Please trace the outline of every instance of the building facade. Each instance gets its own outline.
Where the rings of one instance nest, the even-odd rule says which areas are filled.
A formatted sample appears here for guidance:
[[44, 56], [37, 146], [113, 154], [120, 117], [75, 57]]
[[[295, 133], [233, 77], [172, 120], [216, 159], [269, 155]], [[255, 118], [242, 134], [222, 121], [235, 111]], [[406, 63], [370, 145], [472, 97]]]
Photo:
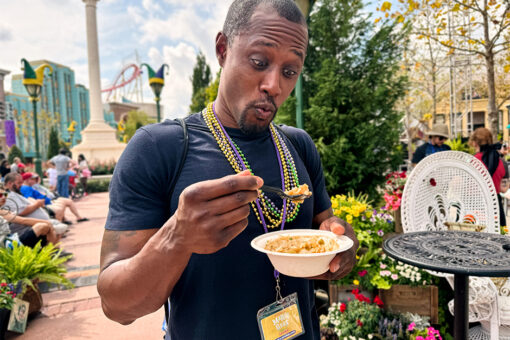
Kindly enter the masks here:
[[[449, 113], [450, 111], [447, 104], [440, 105], [438, 108], [438, 112], [436, 118], [436, 123], [447, 124], [449, 128], [450, 135], [455, 137], [459, 136], [468, 137], [476, 128], [483, 127], [489, 128], [488, 116], [487, 112], [488, 104], [487, 98], [472, 99], [472, 104], [466, 109], [463, 105], [459, 105], [459, 112], [455, 116]], [[510, 107], [510, 101], [506, 101], [500, 108], [498, 115], [498, 129], [497, 134], [500, 135], [503, 141], [509, 141]]]
[[[41, 158], [45, 159], [48, 147], [49, 135], [52, 127], [57, 127], [59, 138], [65, 142], [71, 147], [81, 142], [81, 132], [87, 125], [90, 119], [89, 96], [88, 89], [82, 85], [76, 84], [74, 71], [69, 67], [46, 60], [30, 61], [31, 67], [36, 68], [45, 62], [54, 69], [51, 75], [46, 74], [41, 92], [40, 99], [37, 103], [37, 117]], [[12, 78], [11, 93], [6, 93], [6, 102], [10, 103], [15, 121], [17, 145], [23, 152], [26, 157], [35, 157], [35, 142], [32, 105], [22, 81], [22, 74], [14, 74]]]

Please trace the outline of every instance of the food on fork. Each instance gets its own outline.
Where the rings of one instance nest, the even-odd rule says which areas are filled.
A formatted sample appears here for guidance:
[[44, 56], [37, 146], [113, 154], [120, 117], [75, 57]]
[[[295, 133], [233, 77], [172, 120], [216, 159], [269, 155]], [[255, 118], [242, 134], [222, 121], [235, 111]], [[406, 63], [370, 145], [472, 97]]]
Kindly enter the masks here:
[[[313, 194], [312, 193], [310, 190], [309, 192], [309, 188], [307, 184], [303, 184], [286, 191], [284, 192], [288, 195], [305, 195], [308, 197], [309, 197]], [[300, 199], [302, 200], [292, 200], [293, 202], [298, 203], [303, 203], [304, 201], [304, 199]]]

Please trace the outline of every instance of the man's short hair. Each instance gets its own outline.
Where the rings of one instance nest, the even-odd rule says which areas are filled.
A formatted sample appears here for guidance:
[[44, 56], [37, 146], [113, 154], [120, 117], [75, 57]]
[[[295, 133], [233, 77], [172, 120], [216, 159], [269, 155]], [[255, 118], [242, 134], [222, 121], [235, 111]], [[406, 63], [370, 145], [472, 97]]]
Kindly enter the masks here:
[[251, 18], [256, 8], [262, 4], [266, 4], [275, 9], [278, 15], [292, 22], [304, 25], [306, 25], [306, 21], [302, 13], [293, 0], [234, 0], [230, 7], [225, 20], [223, 28], [223, 33], [227, 38], [228, 44], [231, 45], [235, 37], [244, 31], [248, 27]]
[[65, 155], [67, 152], [68, 151], [64, 148], [62, 148], [59, 150], [59, 154], [61, 154]]
[[22, 176], [18, 173], [14, 172], [15, 173], [8, 173], [4, 178], [4, 183], [5, 185], [11, 182], [14, 182], [18, 176]]

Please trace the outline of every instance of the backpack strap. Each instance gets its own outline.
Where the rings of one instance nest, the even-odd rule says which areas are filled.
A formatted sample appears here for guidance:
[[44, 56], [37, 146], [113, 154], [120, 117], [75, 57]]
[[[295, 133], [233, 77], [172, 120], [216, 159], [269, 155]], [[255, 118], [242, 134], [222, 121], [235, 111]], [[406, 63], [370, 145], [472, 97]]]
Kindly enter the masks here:
[[[188, 150], [189, 142], [188, 130], [186, 122], [180, 118], [175, 119], [183, 129], [183, 137], [184, 141], [183, 148], [179, 165], [176, 175], [173, 179], [170, 188], [169, 192], [172, 193], [179, 178], [183, 168], [187, 154]], [[169, 318], [170, 302], [169, 297], [164, 305], [165, 312], [166, 332], [167, 334], [169, 330]]]

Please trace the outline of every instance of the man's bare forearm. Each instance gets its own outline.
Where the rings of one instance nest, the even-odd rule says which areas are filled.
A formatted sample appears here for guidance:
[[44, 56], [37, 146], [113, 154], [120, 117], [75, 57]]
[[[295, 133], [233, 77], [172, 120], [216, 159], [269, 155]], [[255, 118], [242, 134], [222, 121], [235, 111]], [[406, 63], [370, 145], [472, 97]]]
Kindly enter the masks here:
[[[103, 311], [107, 317], [122, 324], [128, 324], [140, 317], [158, 310], [166, 300], [186, 267], [191, 255], [179, 246], [179, 242], [172, 237], [171, 227], [164, 226], [146, 241], [128, 233], [122, 234], [121, 238], [115, 239], [118, 235], [109, 239], [105, 236], [103, 240], [101, 271], [97, 286], [101, 298]], [[118, 254], [115, 248], [121, 246], [123, 242], [129, 242], [129, 237], [135, 242], [142, 242], [141, 250], [132, 256], [118, 261], [112, 261], [107, 254]], [[105, 250], [105, 245], [110, 248]]]

